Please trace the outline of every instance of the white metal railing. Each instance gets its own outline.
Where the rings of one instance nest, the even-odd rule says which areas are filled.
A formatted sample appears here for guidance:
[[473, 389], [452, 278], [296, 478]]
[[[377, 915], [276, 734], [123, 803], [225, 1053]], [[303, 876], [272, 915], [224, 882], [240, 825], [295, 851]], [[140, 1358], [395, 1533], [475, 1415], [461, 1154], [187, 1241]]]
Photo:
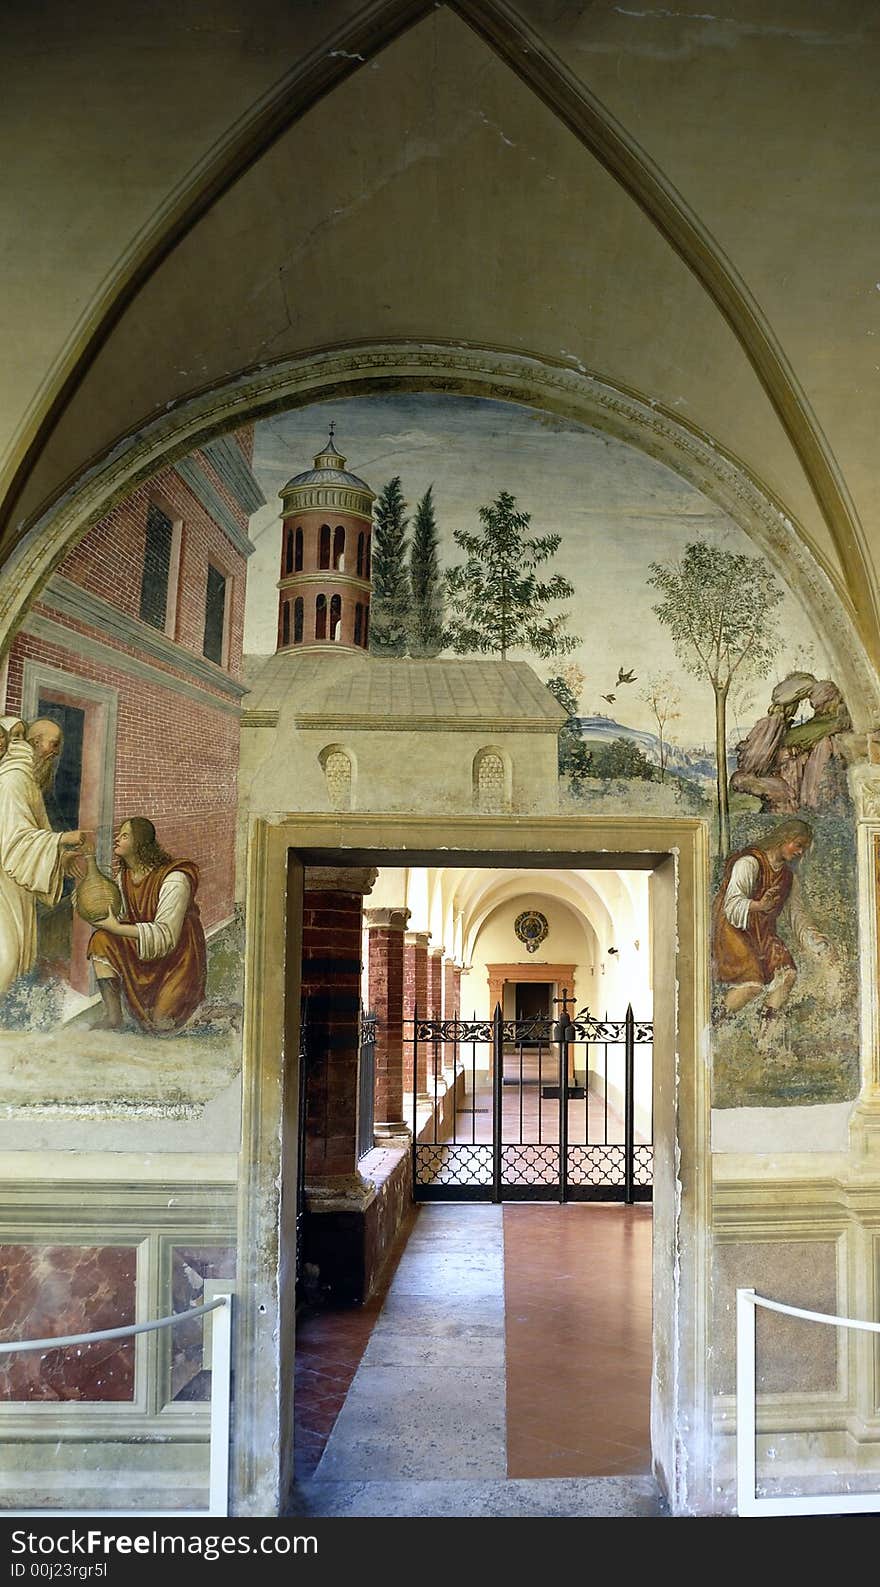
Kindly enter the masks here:
[[794, 1496], [758, 1497], [756, 1493], [756, 1359], [755, 1354], [756, 1308], [760, 1307], [807, 1321], [867, 1332], [880, 1333], [880, 1324], [831, 1315], [791, 1306], [762, 1297], [749, 1287], [736, 1290], [736, 1436], [737, 1514], [742, 1517], [880, 1513], [880, 1492], [824, 1494]]
[[227, 1292], [217, 1295], [207, 1304], [144, 1323], [80, 1334], [25, 1341], [13, 1341], [0, 1344], [0, 1355], [63, 1348], [157, 1331], [217, 1311], [218, 1315], [212, 1323], [211, 1348], [211, 1403], [209, 1484], [208, 1506], [205, 1510], [139, 1511], [106, 1511], [0, 1510], [0, 1515], [40, 1516], [112, 1514], [117, 1517], [145, 1514], [160, 1516], [228, 1516], [229, 1437], [230, 1415], [232, 1294]]

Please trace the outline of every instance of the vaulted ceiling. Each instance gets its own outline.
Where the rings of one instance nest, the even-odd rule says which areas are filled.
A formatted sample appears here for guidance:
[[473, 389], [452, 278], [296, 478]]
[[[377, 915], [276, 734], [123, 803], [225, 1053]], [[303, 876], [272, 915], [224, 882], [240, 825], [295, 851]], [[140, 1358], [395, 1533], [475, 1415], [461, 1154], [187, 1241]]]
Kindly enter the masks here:
[[597, 375], [669, 412], [735, 458], [776, 498], [836, 585], [876, 659], [880, 520], [873, 454], [880, 358], [880, 283], [876, 282], [877, 140], [876, 84], [880, 12], [864, 0], [732, 0], [718, 19], [690, 0], [672, 7], [593, 0], [463, 0], [442, 7], [401, 0], [359, 8], [342, 0], [153, 0], [116, 9], [103, 0], [47, 0], [4, 16], [7, 223], [2, 258], [6, 356], [0, 369], [0, 439], [5, 447], [4, 549], [84, 466], [169, 407], [245, 372], [318, 349], [387, 341], [503, 348]]

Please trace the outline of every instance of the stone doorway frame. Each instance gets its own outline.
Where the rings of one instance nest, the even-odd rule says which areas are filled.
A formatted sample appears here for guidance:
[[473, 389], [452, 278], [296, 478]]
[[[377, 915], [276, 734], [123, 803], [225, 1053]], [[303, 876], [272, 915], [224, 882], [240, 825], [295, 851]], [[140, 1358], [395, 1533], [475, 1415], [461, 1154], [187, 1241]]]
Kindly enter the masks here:
[[294, 1285], [297, 1063], [303, 867], [305, 863], [423, 865], [442, 855], [445, 864], [491, 862], [504, 865], [634, 868], [651, 870], [651, 903], [654, 919], [655, 1063], [654, 1359], [651, 1423], [654, 1466], [675, 1515], [711, 1513], [711, 1398], [707, 1364], [711, 1194], [709, 1075], [704, 1059], [710, 1008], [708, 971], [709, 835], [707, 824], [695, 819], [578, 816], [536, 817], [526, 823], [501, 817], [403, 817], [353, 814], [251, 818], [247, 865], [245, 998], [238, 1243], [240, 1259], [232, 1476], [233, 1514], [278, 1515], [290, 1486], [293, 1448]]
[[505, 985], [512, 983], [548, 983], [567, 987], [572, 1000], [575, 995], [575, 980], [576, 966], [571, 964], [551, 963], [526, 963], [506, 962], [486, 965], [489, 981], [489, 1007], [492, 1012], [498, 1002], [504, 1011], [503, 994]]

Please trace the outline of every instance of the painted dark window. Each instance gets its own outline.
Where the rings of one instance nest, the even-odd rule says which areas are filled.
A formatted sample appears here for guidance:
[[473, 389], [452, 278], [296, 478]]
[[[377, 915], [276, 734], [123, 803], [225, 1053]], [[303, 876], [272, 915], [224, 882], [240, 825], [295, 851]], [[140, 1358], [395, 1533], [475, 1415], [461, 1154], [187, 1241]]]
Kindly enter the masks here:
[[331, 533], [329, 525], [321, 525], [320, 535], [319, 564], [320, 569], [325, 570], [330, 568], [331, 540]]
[[322, 640], [326, 638], [327, 628], [327, 602], [325, 594], [319, 594], [316, 599], [315, 612], [315, 640]]
[[334, 594], [331, 599], [330, 606], [330, 636], [332, 640], [337, 641], [341, 639], [341, 598], [338, 594]]
[[282, 611], [282, 645], [288, 645], [290, 642], [290, 603], [285, 601]]
[[355, 606], [354, 625], [354, 644], [359, 646], [362, 644], [363, 632], [363, 619], [364, 611], [362, 603], [358, 602]]
[[68, 831], [78, 829], [79, 823], [85, 719], [85, 708], [61, 704], [40, 696], [37, 708], [37, 716], [57, 722], [64, 733], [61, 753], [55, 764], [54, 776], [50, 788], [44, 792], [44, 800], [51, 825], [57, 830]]
[[303, 531], [301, 527], [297, 527], [295, 534], [294, 571], [301, 571], [303, 566]]
[[293, 570], [293, 537], [291, 529], [287, 528], [285, 532], [285, 548], [284, 571], [285, 575], [290, 574]]
[[154, 502], [148, 505], [144, 564], [142, 574], [140, 601], [140, 616], [142, 620], [163, 631], [166, 625], [168, 588], [170, 572], [173, 528], [172, 521]]
[[364, 613], [364, 624], [363, 643], [365, 648], [367, 648], [369, 643], [369, 607], [366, 607]]
[[345, 530], [343, 526], [337, 526], [334, 532], [333, 541], [333, 567], [337, 570], [344, 570], [345, 539]]
[[207, 658], [218, 664], [222, 664], [225, 611], [226, 607], [227, 581], [226, 576], [209, 563], [207, 575], [203, 653]]
[[357, 550], [356, 573], [358, 577], [362, 577], [364, 570], [365, 546], [365, 534], [363, 531], [358, 534]]
[[367, 535], [365, 551], [364, 578], [369, 579], [371, 575], [371, 536]]
[[294, 603], [294, 644], [298, 644], [302, 642], [303, 638], [304, 618], [304, 602], [302, 597], [297, 597]]

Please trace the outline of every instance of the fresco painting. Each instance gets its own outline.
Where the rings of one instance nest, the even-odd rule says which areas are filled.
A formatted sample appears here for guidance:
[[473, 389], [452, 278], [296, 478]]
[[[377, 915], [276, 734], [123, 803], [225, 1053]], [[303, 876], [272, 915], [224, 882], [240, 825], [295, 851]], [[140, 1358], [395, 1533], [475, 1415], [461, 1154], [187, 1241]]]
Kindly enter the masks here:
[[[349, 809], [357, 760], [341, 701], [449, 696], [467, 685], [497, 736], [542, 712], [550, 753], [532, 809], [699, 817], [709, 824], [713, 851], [714, 1105], [802, 1105], [854, 1097], [858, 1082], [855, 846], [847, 770], [865, 753], [819, 637], [765, 558], [726, 514], [665, 467], [606, 435], [525, 407], [442, 395], [344, 398], [279, 415], [199, 449], [94, 527], [52, 578], [12, 647], [0, 744], [0, 1048], [7, 1075], [7, 1111], [77, 1097], [116, 1106], [125, 1093], [169, 1107], [198, 1107], [233, 1083], [240, 1063], [242, 828], [255, 775], [273, 766], [288, 809]], [[504, 752], [489, 737], [475, 758], [460, 810], [490, 810], [504, 792]], [[339, 523], [304, 541], [292, 507], [332, 478], [349, 496]], [[441, 731], [421, 736], [420, 785], [439, 788], [449, 744]], [[358, 808], [391, 807], [362, 777]], [[248, 731], [254, 750], [239, 782], [239, 738]], [[394, 735], [391, 703], [380, 725]]]

